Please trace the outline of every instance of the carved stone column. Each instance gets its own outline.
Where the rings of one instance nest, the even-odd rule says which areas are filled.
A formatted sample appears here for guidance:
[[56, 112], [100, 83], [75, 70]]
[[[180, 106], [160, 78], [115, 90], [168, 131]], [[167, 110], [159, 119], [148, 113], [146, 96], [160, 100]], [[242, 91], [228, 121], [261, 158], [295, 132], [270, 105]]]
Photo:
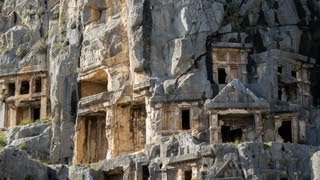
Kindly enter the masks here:
[[75, 147], [73, 159], [73, 163], [82, 163], [83, 160], [85, 155], [83, 147], [84, 147], [85, 140], [86, 136], [85, 131], [85, 119], [81, 116], [77, 118], [76, 128], [75, 133], [74, 140], [75, 138]]
[[40, 119], [44, 119], [48, 114], [47, 109], [48, 100], [47, 96], [48, 98], [47, 90], [48, 92], [47, 87], [47, 80], [46, 78], [42, 78], [41, 81], [42, 81], [41, 86], [42, 84], [41, 90], [41, 94], [40, 115]]
[[221, 141], [221, 127], [219, 125], [218, 114], [212, 114], [210, 118], [210, 125], [209, 129], [210, 133], [210, 143], [220, 143]]
[[261, 112], [257, 113], [254, 114], [255, 126], [255, 136], [256, 138], [254, 139], [260, 142], [262, 142], [262, 132], [263, 134], [262, 130], [263, 132], [262, 117]]
[[291, 127], [292, 131], [292, 142], [294, 143], [298, 143], [298, 132], [299, 134], [298, 127], [298, 116], [297, 114], [293, 114]]
[[137, 162], [135, 165], [135, 180], [138, 180], [143, 179], [143, 175], [142, 164], [141, 162]]
[[279, 135], [278, 131], [282, 124], [282, 121], [278, 118], [280, 117], [276, 117], [274, 118], [275, 128], [275, 133], [274, 131], [275, 135], [275, 139], [276, 141], [283, 142], [283, 140], [281, 136]]
[[306, 125], [308, 121], [308, 117], [305, 117], [299, 120], [299, 143], [305, 143], [306, 141]]

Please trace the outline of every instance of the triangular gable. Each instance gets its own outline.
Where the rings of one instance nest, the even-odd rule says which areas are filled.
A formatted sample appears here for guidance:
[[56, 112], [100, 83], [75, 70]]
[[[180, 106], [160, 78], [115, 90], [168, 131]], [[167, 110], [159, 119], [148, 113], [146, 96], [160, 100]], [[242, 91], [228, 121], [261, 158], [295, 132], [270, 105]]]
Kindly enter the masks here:
[[238, 167], [234, 162], [234, 161], [230, 159], [230, 160], [227, 161], [217, 173], [215, 176], [215, 177], [220, 178], [235, 177], [233, 178], [238, 177], [242, 177], [242, 173], [240, 169]]
[[268, 103], [263, 99], [258, 97], [251, 91], [242, 84], [240, 80], [236, 79], [234, 79], [224, 87], [214, 99], [207, 101], [205, 106], [209, 109], [222, 108], [266, 108], [268, 107]]

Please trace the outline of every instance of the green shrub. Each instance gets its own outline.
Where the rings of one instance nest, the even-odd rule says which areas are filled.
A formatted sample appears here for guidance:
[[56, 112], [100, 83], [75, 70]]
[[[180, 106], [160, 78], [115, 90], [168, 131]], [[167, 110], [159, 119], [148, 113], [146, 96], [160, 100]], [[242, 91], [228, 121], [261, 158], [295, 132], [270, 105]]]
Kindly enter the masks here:
[[58, 19], [59, 17], [59, 11], [54, 11], [52, 15], [54, 19]]
[[264, 143], [263, 146], [264, 150], [266, 150], [270, 148], [270, 145], [266, 143]]
[[230, 143], [234, 145], [237, 145], [242, 143], [241, 140], [237, 139], [235, 141], [231, 142]]
[[37, 52], [41, 54], [45, 54], [46, 53], [46, 49], [47, 47], [45, 39], [42, 38], [40, 39], [32, 46], [31, 50]]
[[27, 50], [25, 48], [19, 47], [16, 51], [16, 56], [22, 59], [27, 53]]
[[34, 180], [35, 179], [32, 175], [28, 175], [23, 179], [26, 180]]
[[51, 121], [51, 117], [47, 116], [44, 117], [40, 120], [45, 121]]
[[26, 125], [33, 123], [34, 122], [30, 119], [24, 119], [18, 124], [23, 126]]
[[47, 116], [44, 117], [40, 119], [35, 120], [34, 122], [35, 124], [42, 123], [50, 123], [52, 119], [51, 117]]
[[19, 149], [24, 150], [28, 147], [25, 145], [27, 144], [23, 143], [19, 145]]
[[0, 149], [1, 149], [7, 145], [7, 140], [6, 136], [4, 132], [0, 132]]

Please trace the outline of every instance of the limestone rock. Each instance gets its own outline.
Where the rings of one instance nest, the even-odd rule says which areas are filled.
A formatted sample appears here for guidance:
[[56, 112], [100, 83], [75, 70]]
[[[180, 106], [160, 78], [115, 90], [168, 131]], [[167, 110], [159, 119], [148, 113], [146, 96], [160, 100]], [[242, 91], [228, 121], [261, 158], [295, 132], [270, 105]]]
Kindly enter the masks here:
[[280, 24], [282, 25], [297, 24], [300, 20], [298, 16], [298, 14], [293, 0], [283, 0], [278, 2], [277, 17], [279, 21]]
[[0, 177], [6, 178], [19, 179], [31, 178], [40, 179], [45, 179], [43, 180], [49, 179], [48, 174], [48, 169], [46, 166], [39, 162], [34, 160], [29, 159], [27, 153], [24, 151], [19, 150], [17, 147], [13, 147], [9, 146], [7, 147], [1, 151], [0, 155], [1, 163], [0, 161], [0, 166], [2, 170], [0, 172]]
[[182, 80], [179, 81], [178, 86], [179, 94], [189, 96], [191, 95], [194, 98], [201, 98], [204, 94], [204, 97], [209, 98], [212, 96], [212, 91], [210, 83], [207, 81], [206, 76], [203, 72], [204, 71], [197, 70], [193, 71], [193, 72], [182, 77]]
[[[40, 122], [38, 125], [38, 123], [25, 126], [22, 126], [15, 135], [14, 139], [18, 139], [23, 138], [36, 136], [42, 134], [44, 134], [46, 130], [51, 124], [46, 122]], [[13, 131], [15, 131], [14, 129]]]
[[174, 45], [175, 43], [174, 47], [172, 61], [171, 73], [176, 77], [178, 77], [182, 75], [187, 72], [187, 70], [191, 68], [192, 67], [195, 56], [193, 46], [190, 38], [187, 38], [183, 39], [179, 39], [175, 40]]
[[315, 179], [320, 179], [320, 175], [318, 170], [320, 167], [320, 153], [319, 151], [317, 152], [313, 155], [311, 160], [312, 164], [312, 177], [310, 178]]
[[11, 141], [10, 145], [18, 147], [23, 150], [27, 151], [34, 159], [48, 160], [49, 155], [49, 151], [51, 143], [52, 134], [51, 129], [51, 127], [47, 127], [46, 129], [43, 129], [41, 133], [37, 134], [37, 132], [32, 132], [32, 130], [38, 131], [36, 130], [38, 129], [29, 129], [29, 133], [26, 133], [23, 129], [21, 133], [20, 130], [16, 135], [16, 139], [12, 141]]
[[103, 174], [101, 173], [85, 167], [81, 167], [73, 166], [68, 169], [69, 173], [68, 174], [68, 178], [73, 179], [82, 179], [86, 180], [97, 179], [103, 179]]

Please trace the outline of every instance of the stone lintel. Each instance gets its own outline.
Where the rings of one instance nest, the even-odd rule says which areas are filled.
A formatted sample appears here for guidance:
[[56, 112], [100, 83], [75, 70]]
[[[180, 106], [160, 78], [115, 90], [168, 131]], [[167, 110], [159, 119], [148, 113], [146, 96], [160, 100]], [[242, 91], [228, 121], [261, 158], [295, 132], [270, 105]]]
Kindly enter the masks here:
[[97, 94], [81, 98], [80, 103], [79, 101], [79, 106], [80, 108], [85, 107], [89, 107], [87, 106], [93, 105], [100, 104], [111, 100], [112, 98], [112, 93], [114, 92], [104, 92]]
[[144, 81], [140, 83], [136, 84], [133, 85], [133, 90], [135, 93], [146, 90], [153, 86], [154, 86], [155, 81], [154, 79], [151, 79]]
[[194, 153], [192, 154], [188, 154], [176, 156], [170, 157], [169, 164], [178, 163], [180, 163], [186, 161], [191, 161], [196, 160], [201, 158], [199, 154], [200, 153]]
[[222, 42], [217, 42], [219, 43], [214, 43], [212, 44], [213, 48], [237, 48], [242, 49], [240, 48], [248, 49], [253, 47], [253, 43], [238, 43]]
[[202, 93], [196, 93], [192, 94], [180, 94], [174, 95], [176, 94], [168, 95], [162, 95], [164, 96], [159, 95], [151, 97], [150, 101], [152, 102], [150, 103], [156, 103], [160, 102], [165, 103], [169, 102], [169, 103], [173, 102], [190, 101], [200, 101], [202, 97]]
[[21, 69], [17, 68], [6, 69], [0, 70], [0, 75], [1, 79], [3, 77], [10, 76], [14, 76], [26, 74], [37, 73], [46, 73], [47, 71], [45, 66], [41, 65], [35, 65], [37, 66], [33, 66], [26, 68]]

